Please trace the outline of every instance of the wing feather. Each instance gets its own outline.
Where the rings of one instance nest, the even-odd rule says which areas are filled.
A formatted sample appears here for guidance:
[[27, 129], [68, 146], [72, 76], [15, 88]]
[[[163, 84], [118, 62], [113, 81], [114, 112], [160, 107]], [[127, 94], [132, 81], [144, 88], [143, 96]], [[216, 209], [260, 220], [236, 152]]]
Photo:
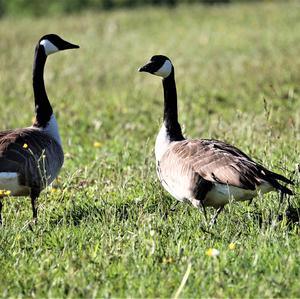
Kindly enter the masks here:
[[291, 181], [280, 175], [273, 173], [254, 161], [244, 153], [235, 147], [217, 140], [201, 139], [197, 140], [187, 140], [176, 142], [172, 145], [162, 158], [161, 164], [163, 168], [164, 159], [176, 165], [181, 169], [181, 173], [191, 176], [198, 174], [201, 178], [214, 183], [226, 184], [244, 189], [255, 190], [256, 187], [264, 182], [268, 182], [277, 189], [284, 188], [290, 191], [290, 190], [280, 185], [276, 180], [279, 179], [291, 183]]
[[[41, 188], [46, 184], [51, 183], [58, 173], [63, 163], [63, 152], [61, 146], [49, 135], [35, 128], [22, 128], [24, 129], [19, 129], [0, 132], [0, 172], [16, 172], [20, 174], [21, 183], [30, 186], [36, 186]], [[24, 147], [24, 144], [28, 144], [28, 148]], [[42, 154], [45, 157], [42, 159]]]

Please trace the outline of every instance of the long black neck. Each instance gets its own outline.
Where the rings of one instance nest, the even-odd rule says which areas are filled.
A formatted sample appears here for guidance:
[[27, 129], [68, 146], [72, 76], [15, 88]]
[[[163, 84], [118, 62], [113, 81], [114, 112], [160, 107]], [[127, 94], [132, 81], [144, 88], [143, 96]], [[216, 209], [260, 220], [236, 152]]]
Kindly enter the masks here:
[[170, 141], [177, 141], [184, 140], [181, 129], [180, 125], [178, 121], [177, 95], [174, 70], [173, 68], [171, 73], [168, 77], [163, 79], [164, 101], [164, 123], [166, 127], [168, 136], [169, 134]]
[[35, 104], [36, 119], [34, 125], [35, 126], [41, 128], [45, 128], [50, 119], [53, 111], [46, 93], [44, 81], [44, 68], [47, 56], [44, 51], [43, 47], [38, 44], [36, 48], [35, 53], [33, 68], [33, 85]]

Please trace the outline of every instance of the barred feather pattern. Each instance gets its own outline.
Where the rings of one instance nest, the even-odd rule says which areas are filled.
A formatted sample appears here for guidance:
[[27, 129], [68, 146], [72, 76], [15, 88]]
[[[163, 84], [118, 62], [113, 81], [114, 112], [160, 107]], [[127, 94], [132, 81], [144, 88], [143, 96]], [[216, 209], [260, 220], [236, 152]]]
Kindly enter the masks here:
[[167, 191], [176, 198], [181, 201], [190, 201], [195, 205], [199, 205], [200, 199], [205, 206], [212, 206], [216, 208], [223, 206], [229, 202], [231, 196], [237, 201], [247, 200], [251, 199], [259, 193], [257, 192], [265, 193], [274, 190], [279, 190], [286, 194], [293, 194], [291, 190], [282, 185], [277, 181], [282, 181], [286, 183], [292, 184], [292, 181], [283, 176], [270, 171], [254, 161], [241, 151], [235, 147], [221, 141], [209, 139], [197, 139], [171, 142], [169, 147], [157, 163], [157, 171], [161, 182]]
[[[31, 188], [42, 190], [54, 180], [58, 174], [63, 164], [64, 157], [62, 148], [56, 140], [52, 137], [38, 128], [32, 127], [25, 128], [0, 132], [0, 173], [9, 172], [13, 172], [18, 174], [19, 184]], [[20, 194], [12, 194], [16, 196]]]

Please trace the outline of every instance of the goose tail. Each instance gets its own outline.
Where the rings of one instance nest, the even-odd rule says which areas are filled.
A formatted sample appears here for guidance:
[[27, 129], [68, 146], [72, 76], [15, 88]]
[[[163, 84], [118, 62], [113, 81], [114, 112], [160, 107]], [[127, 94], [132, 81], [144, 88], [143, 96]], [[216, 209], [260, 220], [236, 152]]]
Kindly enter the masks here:
[[278, 182], [279, 181], [283, 182], [287, 184], [294, 185], [294, 182], [291, 180], [287, 178], [282, 175], [276, 173], [270, 172], [270, 178], [271, 178], [270, 182], [273, 186], [275, 188], [284, 194], [290, 195], [294, 195], [294, 192], [285, 186]]

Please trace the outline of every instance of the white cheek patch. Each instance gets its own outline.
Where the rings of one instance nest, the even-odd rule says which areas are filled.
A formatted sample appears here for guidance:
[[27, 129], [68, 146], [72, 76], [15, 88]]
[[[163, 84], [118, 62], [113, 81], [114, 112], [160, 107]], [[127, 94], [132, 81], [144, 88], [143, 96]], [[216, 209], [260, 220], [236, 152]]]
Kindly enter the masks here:
[[41, 45], [44, 47], [45, 51], [45, 53], [47, 56], [56, 52], [60, 50], [54, 45], [54, 44], [49, 41], [50, 40], [45, 39], [40, 42], [40, 46]]
[[155, 75], [160, 76], [164, 78], [168, 77], [170, 74], [172, 70], [172, 62], [171, 64], [170, 60], [166, 60], [160, 69], [154, 73]]

